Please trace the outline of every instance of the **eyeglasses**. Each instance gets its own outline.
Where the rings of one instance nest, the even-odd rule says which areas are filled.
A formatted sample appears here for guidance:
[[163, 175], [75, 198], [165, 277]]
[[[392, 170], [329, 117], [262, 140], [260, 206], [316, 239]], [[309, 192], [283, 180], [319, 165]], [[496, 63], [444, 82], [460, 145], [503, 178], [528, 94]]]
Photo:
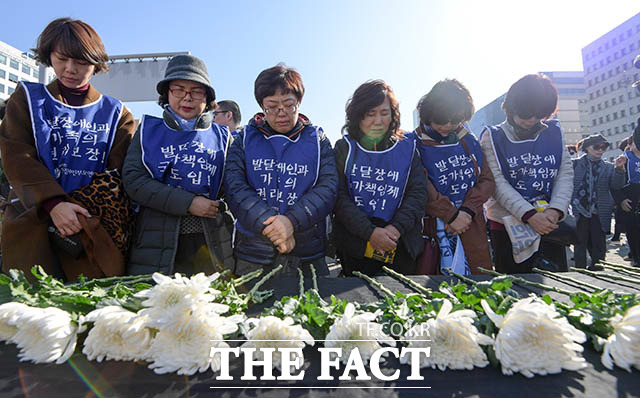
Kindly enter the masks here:
[[604, 151], [608, 149], [608, 144], [601, 144], [597, 145], [593, 145], [593, 148], [596, 150], [600, 150]]
[[189, 90], [179, 87], [174, 86], [169, 88], [169, 90], [176, 98], [180, 99], [184, 98], [188, 94], [190, 94], [193, 100], [203, 100], [206, 96], [206, 90], [200, 88], [196, 88]]
[[276, 115], [278, 114], [280, 110], [282, 110], [287, 114], [292, 114], [297, 110], [298, 106], [297, 104], [295, 105], [279, 106], [275, 106], [265, 107], [264, 110], [265, 114], [271, 114]]

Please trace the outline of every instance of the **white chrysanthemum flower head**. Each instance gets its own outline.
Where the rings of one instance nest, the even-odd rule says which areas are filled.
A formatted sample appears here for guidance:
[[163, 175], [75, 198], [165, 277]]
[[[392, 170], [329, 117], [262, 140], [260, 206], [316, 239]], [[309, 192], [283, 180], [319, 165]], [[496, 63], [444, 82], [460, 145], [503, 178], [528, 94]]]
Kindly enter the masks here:
[[614, 364], [630, 372], [632, 366], [640, 371], [640, 303], [628, 309], [624, 316], [617, 315], [612, 319], [611, 323], [614, 328], [613, 334], [609, 336], [604, 345], [601, 360], [604, 366], [612, 370]]
[[69, 313], [54, 307], [42, 308], [28, 307], [15, 322], [18, 329], [12, 340], [21, 350], [18, 356], [21, 361], [29, 360], [35, 363], [49, 363], [54, 361], [58, 364], [64, 363], [73, 353], [75, 349], [78, 332], [83, 330], [81, 317], [80, 322], [80, 328], [72, 321]]
[[202, 272], [189, 278], [176, 273], [174, 279], [159, 273], [154, 273], [153, 278], [156, 284], [153, 288], [137, 293], [136, 296], [147, 298], [142, 303], [146, 308], [141, 311], [141, 315], [148, 318], [148, 326], [165, 330], [170, 329], [179, 334], [181, 330], [188, 323], [192, 313], [200, 313], [221, 314], [228, 311], [228, 306], [212, 302], [220, 292], [210, 287], [211, 283], [219, 277], [218, 272], [207, 277]]
[[135, 313], [118, 306], [107, 306], [93, 311], [86, 315], [85, 322], [95, 322], [84, 342], [83, 352], [89, 360], [96, 360], [100, 362], [104, 359], [111, 360], [134, 361], [147, 359], [152, 336], [151, 330], [145, 326], [145, 318]]
[[378, 315], [378, 312], [374, 313], [366, 312], [355, 315], [355, 307], [352, 303], [348, 303], [345, 308], [345, 312], [341, 318], [335, 321], [326, 337], [325, 343], [325, 347], [339, 347], [343, 349], [341, 359], [346, 364], [353, 348], [358, 348], [361, 357], [365, 365], [376, 350], [382, 348], [381, 343], [393, 346], [397, 345], [395, 340], [383, 332], [381, 324], [374, 322]]
[[[457, 370], [464, 369], [470, 370], [476, 367], [484, 367], [489, 363], [485, 354], [480, 345], [488, 345], [493, 344], [493, 340], [489, 337], [478, 332], [477, 328], [473, 324], [473, 319], [477, 316], [473, 310], [463, 310], [451, 312], [453, 306], [450, 301], [445, 299], [435, 319], [431, 319], [408, 330], [404, 338], [410, 348], [425, 348], [430, 347], [430, 356], [421, 356], [420, 367], [439, 368], [442, 372], [448, 368]], [[412, 355], [405, 355], [399, 361], [404, 364], [411, 363]]]
[[13, 342], [13, 337], [18, 330], [16, 323], [17, 319], [21, 316], [21, 314], [28, 310], [30, 307], [22, 303], [14, 302], [10, 302], [0, 305], [0, 341]]
[[537, 374], [542, 375], [558, 373], [563, 369], [572, 370], [578, 370], [587, 367], [586, 361], [582, 356], [583, 347], [579, 344], [586, 341], [585, 334], [568, 323], [567, 319], [563, 317], [556, 311], [555, 306], [547, 304], [539, 298], [533, 296], [528, 298], [522, 299], [515, 303], [504, 316], [495, 314], [486, 301], [482, 299], [481, 304], [487, 315], [499, 329], [494, 345], [496, 356], [501, 362], [503, 374], [508, 375], [519, 372], [530, 378]]
[[179, 333], [172, 330], [159, 330], [152, 341], [148, 354], [149, 360], [153, 362], [148, 366], [158, 374], [162, 374], [176, 372], [180, 375], [192, 375], [198, 372], [205, 372], [210, 367], [214, 372], [220, 370], [220, 358], [210, 358], [210, 351], [211, 347], [226, 348], [230, 346], [224, 342], [224, 335], [234, 333], [238, 328], [237, 322], [241, 321], [241, 317], [222, 317], [216, 314], [202, 313], [192, 313], [190, 320]]
[[[247, 320], [245, 323], [248, 329], [246, 336], [248, 341], [242, 344], [240, 348], [256, 348], [252, 358], [259, 360], [264, 360], [264, 354], [260, 348], [274, 348], [277, 350], [272, 353], [273, 366], [278, 369], [282, 369], [282, 353], [278, 351], [278, 348], [304, 348], [306, 344], [313, 346], [315, 341], [309, 332], [300, 325], [295, 325], [293, 320], [289, 317], [282, 319], [272, 316], [265, 316], [258, 319], [252, 318]], [[303, 358], [297, 357], [298, 365], [302, 367]]]

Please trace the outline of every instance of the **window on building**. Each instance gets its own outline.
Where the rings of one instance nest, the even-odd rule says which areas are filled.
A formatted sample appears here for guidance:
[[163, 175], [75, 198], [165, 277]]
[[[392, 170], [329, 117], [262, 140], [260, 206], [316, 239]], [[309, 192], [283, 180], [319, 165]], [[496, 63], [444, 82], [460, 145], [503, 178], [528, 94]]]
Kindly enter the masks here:
[[610, 45], [609, 42], [606, 42], [605, 45], [604, 49], [605, 47], [605, 49], [609, 49]]
[[637, 108], [637, 112], [640, 112], [640, 105], [638, 105]]
[[614, 54], [614, 59], [615, 59], [617, 60], [619, 56], [619, 52], [617, 50]]
[[611, 128], [608, 128], [607, 131], [608, 135], [611, 135]]
[[5, 91], [5, 86], [2, 84], [0, 84], [0, 93], [4, 93]]
[[616, 103], [616, 98], [612, 98], [611, 101], [611, 103], [612, 105], [616, 105], [617, 101]]
[[616, 69], [616, 73], [620, 73], [620, 66], [617, 66]]
[[39, 70], [38, 70], [34, 68], [33, 72], [33, 76], [38, 79], [39, 79]]
[[598, 120], [601, 125], [603, 122], [603, 118], [601, 115]]
[[593, 104], [591, 107], [591, 113], [594, 113], [595, 111], [595, 107]]
[[0, 78], [6, 79], [6, 73], [5, 71], [0, 69]]
[[592, 126], [596, 126], [597, 125], [597, 121], [598, 120], [594, 119], [592, 121]]
[[597, 109], [600, 110], [601, 110], [601, 103], [598, 103], [597, 105]]
[[623, 132], [627, 132], [628, 131], [626, 123], [624, 126], [623, 124]]
[[620, 133], [620, 129], [617, 125], [615, 128], [615, 132], [616, 134]]
[[609, 102], [607, 99], [604, 103], [604, 108], [608, 108], [609, 106]]
[[596, 90], [596, 97], [599, 97], [600, 95], [600, 90], [598, 90], [600, 89]]
[[10, 67], [16, 70], [19, 70], [19, 62], [13, 59], [10, 59]]
[[619, 102], [622, 103], [624, 99], [623, 95], [620, 95], [619, 98]]
[[594, 98], [593, 93], [590, 93], [589, 95], [590, 99], [593, 99]]
[[621, 118], [626, 116], [626, 112], [624, 109], [620, 111], [620, 116]]
[[9, 80], [17, 83], [19, 80], [18, 81], [18, 76], [12, 73], [9, 73]]
[[0, 54], [0, 64], [6, 64], [7, 60], [7, 57], [4, 55]]
[[609, 114], [605, 116], [607, 117], [605, 118], [608, 123], [611, 119], [611, 115]]
[[22, 72], [28, 75], [32, 74], [31, 73], [31, 68], [28, 66], [23, 64], [22, 67]]
[[595, 83], [597, 84], [599, 82], [599, 78], [597, 75], [595, 78]]
[[615, 84], [613, 83], [611, 84], [610, 85], [610, 91], [614, 91], [615, 89]]
[[8, 87], [8, 91], [6, 92], [9, 94], [11, 94], [16, 90], [12, 87]]
[[626, 55], [626, 49], [624, 48], [621, 49], [621, 54], [622, 56]]
[[617, 120], [618, 116], [618, 113], [617, 112], [613, 112], [613, 120]]

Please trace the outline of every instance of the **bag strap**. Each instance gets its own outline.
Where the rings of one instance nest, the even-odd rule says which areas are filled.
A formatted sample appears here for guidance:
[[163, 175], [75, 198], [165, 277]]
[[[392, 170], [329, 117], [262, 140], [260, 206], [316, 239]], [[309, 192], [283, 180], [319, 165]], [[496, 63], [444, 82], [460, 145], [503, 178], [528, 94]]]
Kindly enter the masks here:
[[466, 142], [464, 141], [463, 137], [460, 141], [466, 153], [471, 159], [474, 165], [474, 171], [477, 179], [478, 177], [479, 179], [479, 167], [477, 161], [473, 155], [471, 153]]

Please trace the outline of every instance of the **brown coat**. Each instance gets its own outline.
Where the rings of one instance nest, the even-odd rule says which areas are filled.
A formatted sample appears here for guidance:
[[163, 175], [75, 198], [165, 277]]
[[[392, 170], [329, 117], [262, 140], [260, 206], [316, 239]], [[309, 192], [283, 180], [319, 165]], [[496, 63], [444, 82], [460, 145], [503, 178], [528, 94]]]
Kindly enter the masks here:
[[[47, 229], [51, 217], [40, 207], [47, 199], [62, 196], [71, 201], [44, 164], [39, 160], [35, 145], [28, 104], [24, 87], [20, 84], [8, 101], [5, 119], [0, 126], [0, 146], [3, 168], [12, 187], [2, 225], [2, 236], [1, 240], [3, 271], [14, 268], [23, 270], [28, 276], [30, 268], [38, 263], [49, 273], [55, 273], [60, 265], [68, 280], [76, 279], [80, 273], [92, 278], [124, 273], [124, 259], [111, 240], [107, 242], [95, 239], [107, 236], [98, 219], [79, 216], [83, 229], [81, 236], [86, 253], [78, 259], [74, 259], [65, 253], [55, 252], [49, 241]], [[121, 169], [130, 142], [134, 132], [134, 120], [128, 109], [123, 108], [112, 147], [107, 162], [107, 169]], [[88, 104], [99, 99], [100, 93], [91, 86], [83, 103]], [[46, 87], [55, 99], [63, 100], [56, 80]]]
[[[479, 266], [491, 268], [491, 261], [486, 226], [486, 221], [483, 211], [483, 204], [492, 196], [495, 186], [493, 175], [485, 161], [484, 167], [480, 168], [479, 176], [476, 183], [468, 192], [461, 206], [472, 210], [475, 214], [468, 230], [460, 236], [472, 275], [480, 273], [477, 269]], [[425, 234], [435, 237], [436, 226], [435, 218], [439, 218], [447, 222], [456, 214], [457, 210], [448, 197], [439, 193], [429, 179], [427, 179], [428, 199], [425, 212], [427, 216], [424, 221]], [[427, 137], [422, 136], [423, 145], [438, 145], [436, 142]]]

